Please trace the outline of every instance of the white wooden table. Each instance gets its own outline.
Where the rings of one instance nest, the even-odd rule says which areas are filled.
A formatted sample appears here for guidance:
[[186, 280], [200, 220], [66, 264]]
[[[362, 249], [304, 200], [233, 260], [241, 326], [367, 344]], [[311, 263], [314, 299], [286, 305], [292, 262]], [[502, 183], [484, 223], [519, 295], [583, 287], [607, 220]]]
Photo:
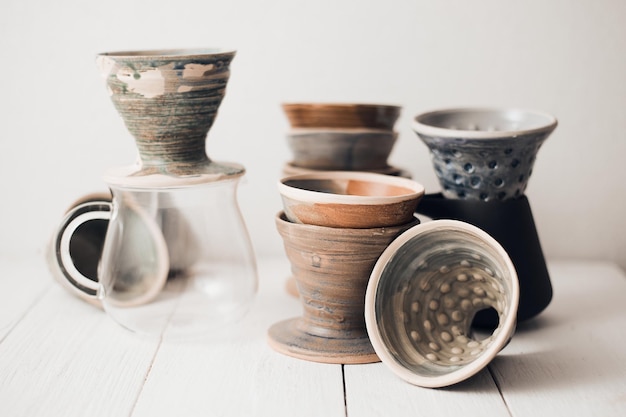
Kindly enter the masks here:
[[412, 386], [395, 377], [382, 363], [340, 366], [307, 362], [276, 354], [266, 343], [266, 329], [274, 322], [300, 314], [300, 304], [283, 290], [290, 268], [286, 258], [259, 259], [260, 287], [256, 304], [250, 314], [230, 332], [213, 336], [211, 340], [172, 344], [139, 338], [118, 326], [102, 312], [74, 298], [52, 280], [41, 256], [25, 259], [0, 258], [0, 416], [256, 416], [534, 416], [626, 416], [626, 275], [613, 264], [586, 262], [549, 262], [555, 297], [548, 309], [538, 318], [519, 327], [514, 338], [489, 367], [468, 381], [446, 389], [429, 389]]

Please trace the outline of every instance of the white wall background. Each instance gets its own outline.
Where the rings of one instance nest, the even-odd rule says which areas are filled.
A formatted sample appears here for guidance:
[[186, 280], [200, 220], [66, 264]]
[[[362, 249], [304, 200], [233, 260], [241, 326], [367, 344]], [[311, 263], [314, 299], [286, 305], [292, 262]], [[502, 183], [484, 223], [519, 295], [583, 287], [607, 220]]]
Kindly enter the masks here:
[[108, 167], [130, 163], [135, 157], [134, 144], [110, 102], [95, 65], [96, 53], [111, 50], [216, 46], [238, 49], [226, 97], [207, 144], [212, 159], [238, 161], [249, 169], [239, 192], [239, 201], [258, 255], [282, 253], [282, 243], [274, 227], [274, 216], [281, 206], [275, 183], [290, 155], [284, 135], [288, 125], [279, 104], [286, 101], [375, 102], [403, 105], [404, 111], [397, 125], [400, 137], [389, 162], [409, 170], [431, 193], [439, 190], [426, 148], [409, 128], [412, 117], [419, 112], [440, 107], [475, 105], [530, 107], [555, 114], [560, 126], [541, 148], [527, 192], [547, 258], [608, 259], [626, 267], [626, 6], [623, 0], [527, 0], [523, 1], [483, 0], [313, 0], [188, 0], [166, 1], [3, 0], [0, 6], [0, 173], [2, 184], [0, 212], [0, 253], [8, 255], [30, 253], [41, 255], [48, 238], [68, 204], [84, 193], [105, 189], [100, 177]]

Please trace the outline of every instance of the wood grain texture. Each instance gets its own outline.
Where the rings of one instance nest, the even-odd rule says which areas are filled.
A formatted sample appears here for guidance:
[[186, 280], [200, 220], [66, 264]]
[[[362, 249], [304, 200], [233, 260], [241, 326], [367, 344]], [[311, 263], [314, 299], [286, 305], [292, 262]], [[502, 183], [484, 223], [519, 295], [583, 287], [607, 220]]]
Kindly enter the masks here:
[[34, 257], [14, 258], [0, 257], [0, 343], [12, 331], [14, 327], [53, 285], [46, 272], [42, 257]]
[[470, 379], [454, 386], [443, 389], [433, 389], [418, 387], [405, 382], [395, 376], [383, 363], [358, 366], [350, 365], [345, 366], [346, 397], [347, 415], [353, 417], [394, 416], [460, 416], [467, 417], [471, 416], [482, 417], [509, 416], [506, 405], [501, 396], [488, 371], [484, 370]]
[[[20, 321], [0, 345], [0, 416], [46, 416], [61, 415], [65, 416], [128, 415], [132, 409], [154, 356], [157, 344], [136, 337], [115, 324], [99, 310], [72, 296], [59, 286], [54, 285], [32, 309], [28, 310]], [[46, 270], [42, 269], [36, 272], [39, 277], [45, 276]]]
[[549, 265], [555, 294], [552, 304], [536, 319], [520, 326], [510, 345], [497, 356], [490, 366], [508, 404], [514, 415], [552, 416], [559, 415], [594, 416], [626, 416], [626, 331], [626, 280], [622, 271], [613, 265], [602, 263], [553, 263]]
[[275, 321], [298, 313], [300, 309], [298, 301], [284, 291], [284, 282], [289, 273], [288, 263], [281, 259], [274, 263], [259, 263], [259, 270], [261, 278], [258, 301], [253, 311], [236, 328], [217, 334], [213, 338], [185, 344], [163, 344], [134, 412], [133, 417], [162, 415], [201, 416], [209, 415], [220, 416], [344, 416], [343, 387], [341, 365], [326, 365], [289, 358], [272, 351], [266, 343], [266, 329]]
[[463, 383], [444, 389], [430, 389], [413, 386], [396, 377], [384, 364], [354, 365], [339, 366], [303, 361], [275, 353], [266, 345], [266, 331], [270, 324], [301, 313], [301, 304], [285, 292], [284, 283], [290, 273], [286, 257], [259, 260], [260, 294], [250, 315], [230, 332], [215, 334], [211, 340], [173, 344], [141, 339], [120, 328], [101, 311], [77, 299], [55, 284], [42, 262], [31, 259], [0, 259], [0, 322], [6, 330], [0, 342], [0, 416], [184, 416], [397, 416], [503, 416], [530, 417], [567, 415], [586, 416], [626, 416], [626, 355], [623, 325], [626, 320], [626, 275], [612, 264], [584, 262], [551, 262], [550, 269], [555, 289], [555, 300], [540, 317], [522, 326], [512, 340], [488, 368]]

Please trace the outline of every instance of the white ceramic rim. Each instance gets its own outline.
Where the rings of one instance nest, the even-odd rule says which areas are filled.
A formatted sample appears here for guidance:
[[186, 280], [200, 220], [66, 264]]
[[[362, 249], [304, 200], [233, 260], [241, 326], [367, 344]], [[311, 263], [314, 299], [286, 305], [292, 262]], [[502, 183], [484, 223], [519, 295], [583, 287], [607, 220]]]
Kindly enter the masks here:
[[[88, 211], [75, 217], [62, 231], [59, 247], [60, 262], [62, 266], [76, 283], [90, 290], [94, 291], [97, 295], [93, 296], [83, 291], [72, 283], [67, 277], [63, 277], [72, 285], [72, 287], [80, 292], [82, 296], [90, 298], [98, 298], [102, 287], [99, 282], [95, 282], [84, 275], [77, 269], [71, 257], [70, 250], [70, 244], [76, 230], [83, 224], [88, 221], [95, 220], [110, 220], [111, 215], [111, 211]], [[79, 209], [86, 205], [82, 205], [77, 207]], [[95, 205], [103, 203], [99, 202]], [[88, 203], [89, 206], [93, 204]]]
[[[554, 130], [558, 123], [557, 118], [548, 113], [540, 111], [517, 108], [464, 107], [456, 108], [442, 109], [421, 113], [415, 116], [412, 123], [413, 130], [419, 134], [435, 137], [457, 138], [480, 139], [490, 139], [495, 138], [529, 134]], [[422, 123], [422, 119], [438, 114], [455, 113], [460, 113], [464, 112], [520, 113], [533, 114], [546, 118], [547, 124], [532, 129], [489, 131], [482, 131], [455, 129], [449, 129]]]
[[[411, 179], [383, 174], [358, 171], [321, 171], [314, 173], [310, 173], [286, 176], [280, 179], [278, 183], [278, 188], [281, 195], [294, 200], [311, 203], [351, 204], [356, 205], [369, 204], [373, 205], [394, 203], [422, 197], [424, 194], [425, 190], [423, 185]], [[308, 180], [306, 179], [321, 180], [356, 180], [387, 184], [413, 190], [409, 193], [393, 196], [367, 196], [335, 194], [309, 190], [300, 189], [286, 185], [285, 182], [292, 180]]]
[[[502, 246], [492, 237], [481, 229], [468, 223], [455, 220], [433, 220], [415, 226], [403, 233], [388, 246], [379, 258], [371, 274], [366, 291], [365, 304], [365, 318], [367, 331], [375, 351], [386, 366], [400, 378], [414, 385], [431, 388], [448, 386], [462, 381], [474, 375], [488, 365], [491, 361], [506, 345], [516, 326], [519, 297], [519, 283], [515, 268], [509, 256]], [[386, 265], [394, 254], [406, 243], [411, 239], [423, 233], [435, 230], [439, 231], [452, 230], [461, 231], [474, 235], [498, 253], [511, 275], [511, 303], [508, 308], [509, 312], [504, 322], [499, 324], [499, 330], [489, 347], [474, 361], [451, 373], [434, 377], [426, 377], [415, 374], [400, 364], [396, 360], [389, 352], [382, 338], [376, 317], [375, 306], [379, 281]]]
[[204, 185], [208, 186], [225, 181], [233, 180], [237, 180], [246, 174], [245, 168], [241, 165], [236, 163], [222, 162], [216, 162], [217, 164], [233, 168], [234, 171], [239, 170], [239, 171], [231, 174], [225, 173], [203, 174], [184, 176], [173, 176], [161, 174], [139, 175], [135, 175], [142, 169], [140, 164], [109, 168], [103, 175], [103, 181], [108, 185], [126, 189], [141, 190], [152, 190], [157, 189], [161, 190], [185, 188]]
[[215, 55], [236, 54], [236, 50], [231, 48], [212, 48], [184, 48], [135, 50], [105, 52], [99, 53], [98, 56], [113, 58], [135, 59], [139, 60], [146, 59], [161, 59], [165, 60], [170, 59], [178, 59], [183, 58], [187, 59], [192, 58], [205, 57]]

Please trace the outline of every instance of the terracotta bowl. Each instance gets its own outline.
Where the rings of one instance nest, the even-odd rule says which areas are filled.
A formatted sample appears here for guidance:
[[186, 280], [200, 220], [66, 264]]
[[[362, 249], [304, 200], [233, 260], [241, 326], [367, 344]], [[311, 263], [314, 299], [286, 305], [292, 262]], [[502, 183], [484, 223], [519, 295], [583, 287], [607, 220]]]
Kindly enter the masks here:
[[291, 222], [304, 224], [342, 228], [362, 228], [385, 227], [404, 224], [412, 220], [417, 204], [424, 194], [424, 187], [415, 181], [405, 178], [373, 173], [340, 171], [323, 171], [318, 173], [306, 174], [282, 178], [278, 186], [286, 216]]
[[387, 167], [387, 160], [397, 139], [397, 132], [377, 129], [295, 129], [287, 133], [288, 144], [294, 156], [293, 163], [297, 166], [306, 168], [332, 170], [368, 170], [381, 169]]
[[400, 114], [401, 107], [397, 106], [377, 104], [337, 103], [287, 103], [282, 106], [292, 127], [297, 128], [366, 128], [392, 130]]
[[[374, 267], [366, 292], [365, 313], [366, 325], [373, 347], [383, 362], [397, 375], [412, 384], [428, 387], [440, 387], [454, 384], [468, 378], [483, 369], [509, 341], [515, 330], [519, 293], [518, 278], [514, 267], [505, 250], [490, 236], [478, 228], [467, 223], [451, 220], [438, 220], [424, 223], [405, 232], [387, 247]], [[498, 324], [491, 334], [484, 338], [478, 337], [472, 332], [472, 320], [477, 313], [484, 310], [497, 312]]]

